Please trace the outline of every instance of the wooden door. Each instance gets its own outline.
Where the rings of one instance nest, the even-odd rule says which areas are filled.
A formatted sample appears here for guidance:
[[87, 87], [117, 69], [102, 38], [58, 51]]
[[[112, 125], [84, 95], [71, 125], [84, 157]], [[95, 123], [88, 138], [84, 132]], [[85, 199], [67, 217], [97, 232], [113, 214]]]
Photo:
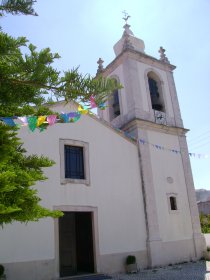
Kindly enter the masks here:
[[76, 256], [76, 239], [75, 218], [75, 213], [73, 212], [64, 212], [64, 216], [60, 218], [59, 219], [59, 240], [60, 272], [60, 277], [75, 275], [77, 271]]

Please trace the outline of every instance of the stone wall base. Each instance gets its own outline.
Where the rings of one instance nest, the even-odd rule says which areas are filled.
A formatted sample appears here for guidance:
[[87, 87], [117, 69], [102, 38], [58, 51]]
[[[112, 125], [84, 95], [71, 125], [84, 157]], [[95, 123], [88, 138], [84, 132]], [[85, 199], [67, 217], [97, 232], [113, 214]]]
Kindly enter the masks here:
[[147, 251], [145, 250], [143, 251], [139, 251], [122, 253], [112, 254], [101, 255], [100, 258], [100, 272], [103, 273], [108, 273], [125, 272], [126, 270], [125, 264], [126, 258], [129, 255], [134, 255], [136, 258], [137, 264], [137, 268], [139, 269], [146, 268], [148, 265], [148, 260]]
[[[189, 261], [197, 260], [201, 258], [203, 254], [203, 245], [201, 241], [200, 243], [199, 254], [195, 255], [195, 248], [193, 239], [190, 239], [186, 240], [182, 240], [166, 242], [159, 242], [159, 258], [157, 258], [157, 251], [156, 249], [156, 254], [151, 255], [151, 261], [150, 266], [153, 267], [157, 266], [161, 266]], [[150, 242], [150, 248], [154, 247], [153, 246], [152, 242]]]
[[[163, 242], [159, 241], [154, 244], [151, 240], [149, 244], [152, 253], [154, 254], [149, 257], [152, 259], [148, 260], [148, 255], [146, 250], [131, 252], [101, 255], [99, 256], [98, 265], [96, 273], [113, 273], [126, 272], [125, 262], [128, 255], [132, 255], [136, 256], [137, 264], [137, 268], [141, 269], [149, 267], [161, 266], [195, 260], [196, 259], [193, 239], [183, 240], [167, 242]], [[5, 267], [5, 272], [8, 280], [53, 280], [58, 279], [58, 271], [56, 271], [56, 264], [55, 260], [51, 259], [52, 260], [38, 260], [34, 261], [22, 262], [9, 263], [3, 264]]]
[[[12, 263], [8, 263], [4, 264], [5, 268], [5, 272], [7, 276], [7, 280], [54, 280], [59, 279], [58, 275], [59, 273], [56, 269], [56, 264], [55, 260], [38, 260], [40, 261], [18, 262]], [[146, 268], [148, 264], [147, 261], [147, 251], [135, 251], [135, 252], [131, 252], [112, 254], [108, 254], [99, 256], [98, 267], [96, 273], [107, 273], [124, 272], [126, 271], [125, 262], [127, 255], [136, 255], [137, 265], [138, 269]]]
[[55, 274], [55, 261], [53, 260], [39, 260], [37, 261], [17, 262], [3, 264], [5, 268], [6, 279], [9, 280], [52, 280], [56, 279]]

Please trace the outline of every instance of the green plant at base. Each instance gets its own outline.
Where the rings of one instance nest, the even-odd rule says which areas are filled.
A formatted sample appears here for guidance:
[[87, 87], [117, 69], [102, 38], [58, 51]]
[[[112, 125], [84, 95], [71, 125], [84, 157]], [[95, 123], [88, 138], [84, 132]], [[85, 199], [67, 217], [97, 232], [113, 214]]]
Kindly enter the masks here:
[[5, 269], [3, 265], [0, 264], [0, 280], [1, 278], [4, 274]]
[[200, 217], [201, 229], [202, 233], [210, 233], [210, 215], [205, 215], [202, 213], [201, 212]]
[[136, 263], [136, 257], [132, 255], [128, 255], [126, 259], [126, 264], [128, 265]]

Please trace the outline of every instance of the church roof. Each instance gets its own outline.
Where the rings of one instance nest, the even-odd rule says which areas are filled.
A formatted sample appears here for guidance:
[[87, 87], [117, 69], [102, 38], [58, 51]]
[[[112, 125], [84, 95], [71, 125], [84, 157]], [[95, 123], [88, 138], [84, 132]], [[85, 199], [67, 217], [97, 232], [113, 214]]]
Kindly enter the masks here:
[[[127, 134], [126, 134], [121, 130], [111, 125], [111, 124], [90, 111], [90, 112], [83, 116], [84, 117], [89, 117], [95, 121], [99, 122], [102, 125], [110, 129], [115, 133], [122, 137], [128, 141], [134, 144], [137, 144], [136, 139], [135, 139]], [[77, 102], [73, 101], [68, 102], [68, 103], [64, 100], [60, 101], [58, 101], [52, 104], [46, 104], [51, 110], [59, 113], [58, 111], [66, 113], [69, 113], [69, 110], [73, 111], [77, 111], [77, 109], [79, 105]], [[70, 123], [69, 125], [71, 125]]]

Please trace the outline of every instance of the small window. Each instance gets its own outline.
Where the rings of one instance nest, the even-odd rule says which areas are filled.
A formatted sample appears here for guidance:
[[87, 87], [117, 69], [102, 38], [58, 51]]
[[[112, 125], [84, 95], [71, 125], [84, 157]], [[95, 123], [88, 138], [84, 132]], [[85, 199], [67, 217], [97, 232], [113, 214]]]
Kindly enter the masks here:
[[61, 139], [59, 140], [60, 144], [60, 168], [61, 180], [61, 184], [66, 184], [70, 183], [77, 184], [83, 184], [90, 185], [90, 178], [89, 155], [89, 144], [85, 142], [77, 140], [65, 139]]
[[65, 159], [65, 178], [80, 179], [85, 179], [84, 168], [84, 162], [83, 151], [83, 147], [81, 147], [65, 145], [64, 147]]
[[170, 202], [170, 206], [171, 210], [177, 210], [177, 208], [176, 197], [172, 196], [169, 197]]

